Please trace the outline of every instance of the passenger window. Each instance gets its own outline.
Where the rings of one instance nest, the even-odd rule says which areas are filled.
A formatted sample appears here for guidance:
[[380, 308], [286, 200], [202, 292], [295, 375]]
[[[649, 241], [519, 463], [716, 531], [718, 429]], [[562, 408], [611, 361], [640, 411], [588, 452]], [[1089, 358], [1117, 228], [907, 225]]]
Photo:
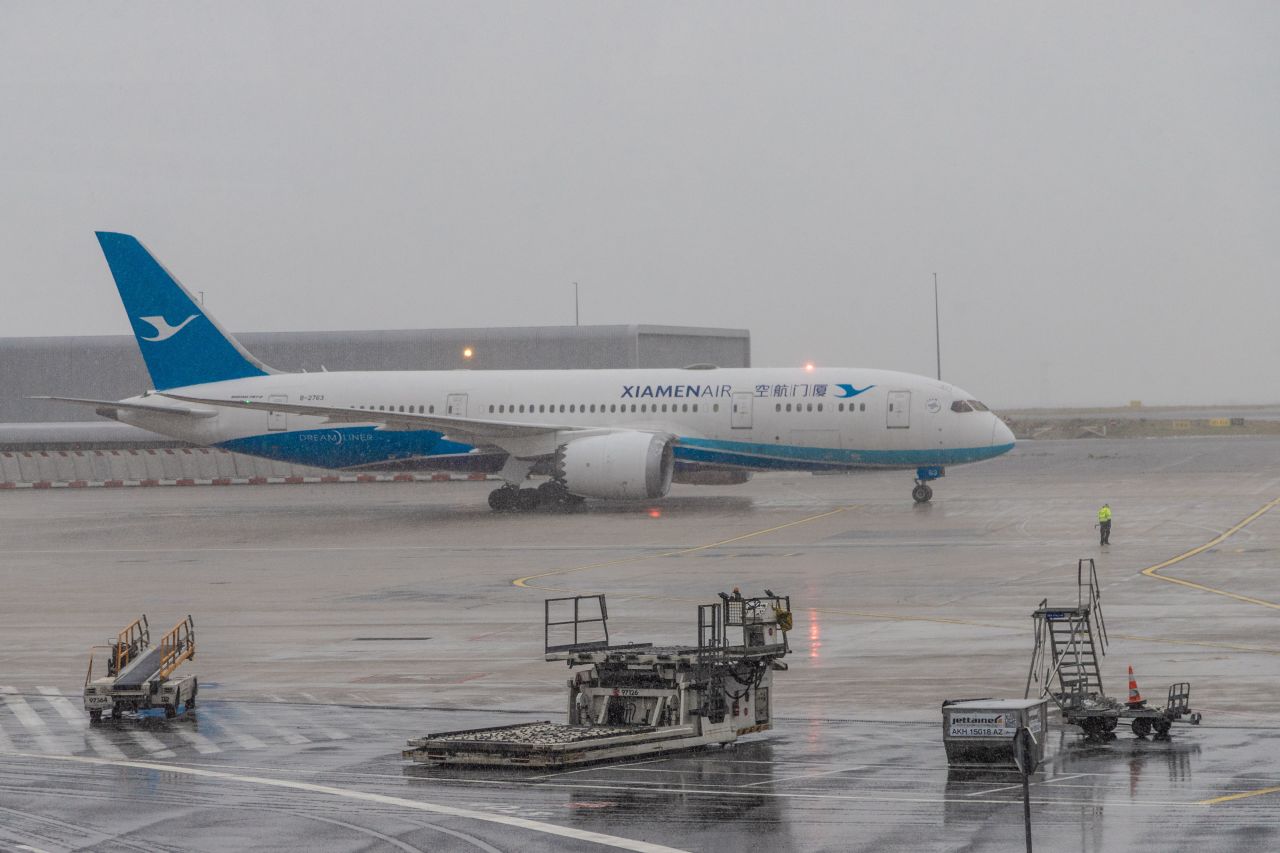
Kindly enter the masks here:
[[720, 404], [717, 403], [713, 404], [713, 412], [718, 412], [719, 410], [719, 405]]
[[818, 402], [817, 407], [817, 411], [821, 412], [822, 410], [823, 412], [823, 404]]
[[698, 404], [696, 403], [692, 405], [692, 411], [695, 413], [699, 412], [698, 411]]
[[791, 413], [792, 409], [792, 404], [788, 403], [787, 405], [786, 403], [786, 411]]
[[775, 411], [777, 412], [781, 412], [782, 410], [782, 404], [780, 403], [776, 403], [775, 406]]
[[811, 412], [813, 411], [813, 405], [812, 403], [808, 403], [807, 405], [806, 403], [806, 411]]
[[867, 404], [863, 403], [859, 406], [861, 411], [865, 411], [866, 409], [866, 405]]
[[576, 412], [576, 408], [574, 404], [570, 404], [569, 407], [569, 411], [570, 413], [574, 413]]

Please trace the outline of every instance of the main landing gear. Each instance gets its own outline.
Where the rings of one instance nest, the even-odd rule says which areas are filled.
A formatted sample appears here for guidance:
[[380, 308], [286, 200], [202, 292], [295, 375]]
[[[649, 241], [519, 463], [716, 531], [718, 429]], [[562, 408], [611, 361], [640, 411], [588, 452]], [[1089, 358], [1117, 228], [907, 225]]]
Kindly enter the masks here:
[[569, 493], [564, 485], [557, 481], [547, 481], [534, 488], [522, 488], [509, 484], [503, 486], [491, 492], [488, 499], [491, 509], [497, 512], [527, 512], [543, 508], [564, 508], [582, 505], [584, 498]]
[[938, 466], [917, 468], [915, 485], [912, 491], [912, 497], [916, 504], [923, 504], [929, 502], [933, 495], [933, 490], [927, 483], [945, 476], [945, 468]]

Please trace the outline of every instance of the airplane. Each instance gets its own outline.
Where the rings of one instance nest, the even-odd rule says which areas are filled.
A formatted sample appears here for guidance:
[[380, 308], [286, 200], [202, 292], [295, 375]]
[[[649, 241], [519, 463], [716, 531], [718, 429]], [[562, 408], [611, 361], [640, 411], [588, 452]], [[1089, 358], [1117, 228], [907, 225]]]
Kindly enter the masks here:
[[[580, 504], [584, 499], [655, 499], [666, 495], [673, 483], [724, 485], [743, 483], [759, 471], [842, 472], [866, 469], [915, 469], [913, 500], [925, 504], [946, 467], [988, 460], [1012, 450], [1015, 437], [1003, 421], [969, 393], [936, 379], [894, 371], [835, 367], [629, 369], [280, 372], [260, 362], [217, 322], [135, 237], [121, 233], [96, 232], [155, 389], [118, 401], [62, 397], [41, 398], [93, 406], [97, 414], [190, 443], [297, 464], [341, 470], [440, 470], [496, 473], [504, 482], [487, 500], [494, 511], [528, 511], [543, 506]], [[530, 477], [546, 477], [536, 488], [527, 486]]]

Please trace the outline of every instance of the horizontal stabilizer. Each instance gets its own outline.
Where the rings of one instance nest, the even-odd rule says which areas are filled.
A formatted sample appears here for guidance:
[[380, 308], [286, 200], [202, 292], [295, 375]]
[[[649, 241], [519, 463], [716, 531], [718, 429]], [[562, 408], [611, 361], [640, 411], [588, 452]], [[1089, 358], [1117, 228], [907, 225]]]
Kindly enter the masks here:
[[122, 409], [134, 411], [200, 418], [211, 418], [217, 415], [216, 410], [204, 408], [143, 403], [51, 396], [32, 396], [27, 399], [44, 400], [91, 406], [102, 409]]

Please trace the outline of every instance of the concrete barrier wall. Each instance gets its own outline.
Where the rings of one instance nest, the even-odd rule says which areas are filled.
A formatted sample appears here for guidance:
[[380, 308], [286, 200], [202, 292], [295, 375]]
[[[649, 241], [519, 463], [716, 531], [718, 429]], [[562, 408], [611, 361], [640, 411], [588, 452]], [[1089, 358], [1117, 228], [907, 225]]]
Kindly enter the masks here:
[[232, 453], [217, 448], [164, 448], [156, 449], [14, 451], [0, 452], [0, 489], [104, 486], [215, 485], [327, 482], [397, 482], [487, 479], [485, 475], [467, 475], [431, 473], [371, 474], [339, 474], [330, 470], [300, 466]]

